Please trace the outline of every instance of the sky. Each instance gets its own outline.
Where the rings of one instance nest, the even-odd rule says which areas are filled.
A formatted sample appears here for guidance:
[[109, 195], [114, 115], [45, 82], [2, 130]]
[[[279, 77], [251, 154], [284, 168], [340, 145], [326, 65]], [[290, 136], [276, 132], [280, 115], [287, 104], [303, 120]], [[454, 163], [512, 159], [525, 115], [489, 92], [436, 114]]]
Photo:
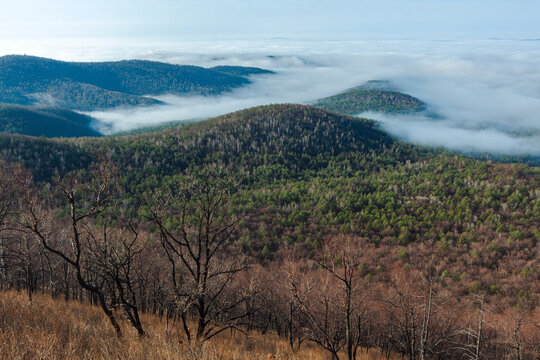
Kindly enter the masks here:
[[9, 39], [42, 38], [59, 38], [142, 37], [184, 40], [213, 40], [227, 38], [262, 38], [285, 37], [289, 38], [346, 39], [370, 36], [431, 36], [439, 34], [473, 34], [485, 36], [521, 36], [525, 37], [538, 35], [540, 20], [540, 1], [536, 0], [353, 0], [120, 0], [2, 0], [2, 10], [0, 14], [0, 38]]

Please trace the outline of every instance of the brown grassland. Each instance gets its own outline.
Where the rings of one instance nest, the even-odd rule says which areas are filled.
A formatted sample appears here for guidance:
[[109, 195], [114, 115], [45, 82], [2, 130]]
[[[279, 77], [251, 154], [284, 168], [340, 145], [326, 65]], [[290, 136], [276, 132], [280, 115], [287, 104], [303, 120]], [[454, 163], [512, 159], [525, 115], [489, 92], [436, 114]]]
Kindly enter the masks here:
[[[201, 345], [187, 344], [176, 323], [169, 323], [169, 336], [165, 334], [166, 323], [164, 318], [148, 314], [143, 314], [143, 320], [148, 336], [139, 339], [134, 331], [127, 323], [121, 324], [126, 335], [121, 339], [117, 338], [106, 317], [100, 309], [91, 305], [54, 299], [46, 295], [36, 294], [31, 303], [25, 293], [13, 291], [0, 291], [0, 359], [20, 360], [27, 359], [68, 359], [72, 360], [85, 359], [156, 359], [207, 360], [274, 359], [321, 360], [329, 358], [328, 354], [316, 346], [308, 343], [303, 344], [299, 352], [293, 353], [286, 342], [273, 334], [250, 333], [247, 337], [240, 333], [227, 333]], [[363, 352], [361, 358], [367, 360], [382, 360], [377, 350]]]

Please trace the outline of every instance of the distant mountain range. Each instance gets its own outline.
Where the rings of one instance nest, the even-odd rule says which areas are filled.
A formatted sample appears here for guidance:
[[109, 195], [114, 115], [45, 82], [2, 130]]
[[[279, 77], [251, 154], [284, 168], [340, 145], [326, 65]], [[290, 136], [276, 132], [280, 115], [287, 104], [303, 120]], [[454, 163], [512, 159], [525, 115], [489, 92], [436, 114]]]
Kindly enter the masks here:
[[155, 105], [162, 103], [150, 96], [169, 94], [184, 95], [212, 95], [227, 92], [250, 83], [248, 76], [258, 74], [271, 74], [271, 71], [258, 68], [229, 66], [219, 66], [210, 69], [196, 66], [177, 65], [141, 60], [127, 60], [112, 62], [67, 62], [31, 56], [11, 55], [0, 57], [0, 103], [9, 103], [13, 104], [51, 106], [83, 111], [102, 110], [123, 106]]
[[[164, 103], [152, 96], [168, 94], [185, 95], [217, 95], [248, 84], [252, 75], [272, 74], [273, 72], [256, 67], [222, 66], [207, 68], [138, 60], [127, 60], [112, 62], [67, 62], [31, 56], [10, 55], [0, 57], [0, 132], [52, 137], [100, 136], [98, 132], [91, 128], [91, 124], [96, 120], [73, 111], [107, 110], [118, 107], [159, 105]], [[412, 96], [399, 92], [389, 82], [376, 80], [348, 90], [340, 94], [316, 101], [315, 106], [342, 114], [355, 115], [365, 111], [380, 111], [392, 113], [410, 113], [424, 110], [425, 104]], [[140, 130], [136, 132], [152, 131], [179, 123], [171, 123]]]
[[150, 96], [169, 94], [184, 95], [214, 95], [227, 92], [250, 83], [249, 75], [273, 74], [271, 71], [253, 67], [219, 66], [208, 68], [138, 60], [128, 60], [113, 62], [67, 62], [31, 56], [9, 55], [0, 57], [0, 132], [22, 134], [35, 136], [60, 137], [102, 136], [90, 126], [96, 119], [78, 113], [72, 110], [81, 111], [106, 110], [118, 107], [159, 105], [164, 103]]

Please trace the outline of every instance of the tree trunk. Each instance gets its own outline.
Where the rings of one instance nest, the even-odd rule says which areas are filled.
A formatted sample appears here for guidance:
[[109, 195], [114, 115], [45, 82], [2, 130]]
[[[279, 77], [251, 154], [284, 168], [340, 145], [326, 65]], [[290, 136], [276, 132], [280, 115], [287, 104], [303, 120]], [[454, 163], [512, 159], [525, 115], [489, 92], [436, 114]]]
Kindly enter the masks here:
[[353, 360], [353, 340], [351, 334], [351, 299], [352, 293], [351, 295], [352, 290], [350, 284], [346, 284], [346, 330], [345, 339], [347, 350], [347, 356], [348, 360]]
[[116, 320], [114, 314], [108, 307], [106, 303], [105, 298], [102, 294], [98, 294], [99, 301], [102, 309], [108, 318], [115, 331], [118, 338], [122, 338], [122, 333], [121, 329]]
[[420, 360], [425, 360], [426, 344], [428, 340], [429, 332], [429, 327], [431, 315], [432, 299], [433, 291], [432, 287], [432, 283], [430, 282], [429, 292], [428, 299], [425, 310], [424, 311], [424, 315], [421, 340], [420, 347]]

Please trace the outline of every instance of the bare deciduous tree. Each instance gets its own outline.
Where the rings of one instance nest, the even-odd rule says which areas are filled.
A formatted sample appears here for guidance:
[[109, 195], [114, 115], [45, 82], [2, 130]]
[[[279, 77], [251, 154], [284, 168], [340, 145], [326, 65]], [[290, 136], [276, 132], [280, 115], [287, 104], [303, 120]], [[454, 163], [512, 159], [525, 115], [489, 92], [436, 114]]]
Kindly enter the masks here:
[[94, 272], [95, 265], [89, 250], [88, 243], [92, 237], [92, 220], [107, 209], [112, 194], [112, 170], [109, 163], [103, 162], [95, 168], [91, 178], [95, 183], [84, 181], [78, 174], [72, 174], [56, 181], [60, 190], [69, 214], [66, 221], [58, 225], [53, 214], [29, 188], [25, 198], [25, 210], [22, 215], [21, 222], [24, 228], [33, 234], [46, 250], [58, 256], [74, 270], [77, 281], [82, 288], [95, 295], [103, 311], [107, 316], [117, 335], [121, 338], [122, 332], [109, 303], [100, 278]]
[[0, 281], [2, 286], [6, 285], [7, 277], [7, 257], [13, 255], [13, 253], [8, 253], [9, 246], [8, 242], [10, 238], [14, 241], [14, 246], [18, 246], [17, 236], [14, 233], [15, 227], [13, 224], [13, 219], [18, 211], [18, 201], [25, 189], [30, 186], [32, 179], [31, 174], [25, 170], [23, 166], [19, 164], [9, 163], [0, 158]]
[[247, 269], [249, 264], [247, 259], [234, 244], [234, 237], [240, 218], [231, 215], [232, 206], [230, 202], [229, 192], [232, 185], [222, 169], [216, 166], [208, 166], [198, 175], [189, 175], [178, 181], [161, 194], [147, 201], [150, 218], [159, 230], [163, 247], [170, 265], [170, 278], [174, 288], [177, 307], [183, 320], [185, 333], [188, 339], [192, 339], [192, 332], [186, 324], [186, 316], [194, 315], [197, 325], [195, 336], [198, 341], [205, 341], [227, 329], [238, 325], [249, 314], [237, 311], [247, 299], [244, 295], [230, 296], [228, 292], [237, 274]]
[[141, 257], [145, 248], [146, 243], [145, 238], [141, 237], [139, 231], [134, 227], [132, 223], [128, 223], [128, 229], [123, 229], [118, 227], [110, 228], [105, 223], [102, 227], [102, 231], [98, 233], [90, 233], [91, 240], [89, 243], [89, 250], [99, 273], [103, 275], [104, 279], [109, 282], [109, 285], [118, 301], [131, 325], [134, 327], [140, 336], [144, 336], [145, 332], [142, 325], [139, 314], [138, 298], [137, 294], [139, 285], [137, 282], [137, 272], [143, 268], [141, 262], [144, 261]]
[[321, 253], [319, 265], [321, 269], [313, 272], [310, 278], [306, 277], [302, 284], [294, 286], [296, 297], [306, 318], [309, 329], [309, 339], [324, 348], [331, 354], [333, 359], [339, 359], [338, 353], [345, 348], [348, 360], [356, 359], [357, 351], [360, 346], [365, 314], [361, 286], [363, 245], [359, 239], [348, 237], [338, 237], [325, 244]]
[[362, 274], [362, 261], [363, 248], [360, 239], [349, 237], [338, 237], [323, 247], [323, 258], [320, 264], [326, 270], [338, 281], [342, 299], [343, 311], [345, 319], [344, 330], [345, 330], [344, 345], [349, 360], [356, 359], [357, 350], [361, 340], [361, 329], [363, 314], [361, 295], [360, 282]]
[[299, 255], [295, 248], [284, 250], [280, 255], [280, 262], [276, 263], [270, 270], [267, 282], [273, 284], [270, 290], [272, 293], [272, 300], [266, 301], [272, 305], [272, 315], [276, 320], [276, 327], [279, 334], [286, 337], [292, 351], [297, 351], [308, 336], [306, 320], [302, 313], [303, 300], [301, 300], [300, 292], [302, 291], [303, 284], [307, 281], [312, 263]]
[[457, 334], [462, 336], [458, 337], [459, 341], [456, 345], [455, 349], [461, 352], [465, 359], [474, 360], [479, 360], [485, 357], [482, 352], [482, 348], [485, 340], [485, 333], [485, 294], [474, 295], [473, 305], [475, 306], [475, 317], [474, 321], [469, 322], [467, 328], [458, 331]]

